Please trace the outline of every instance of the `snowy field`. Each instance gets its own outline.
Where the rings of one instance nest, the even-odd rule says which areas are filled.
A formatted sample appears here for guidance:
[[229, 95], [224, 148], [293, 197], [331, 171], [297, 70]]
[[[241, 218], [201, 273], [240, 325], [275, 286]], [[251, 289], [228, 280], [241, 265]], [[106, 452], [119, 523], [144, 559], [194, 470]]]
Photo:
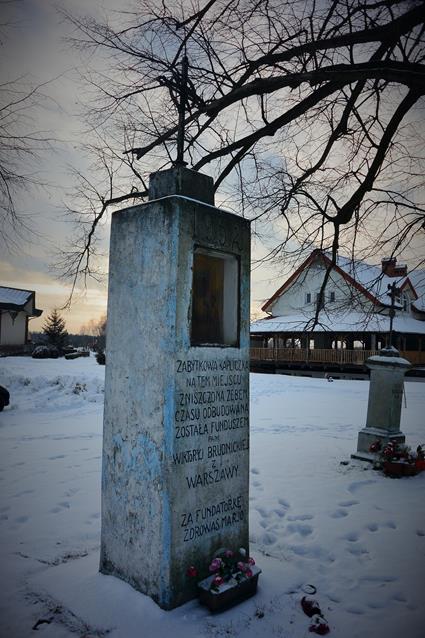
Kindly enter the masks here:
[[[184, 638], [216, 638], [224, 636], [302, 638], [309, 636], [310, 621], [299, 605], [307, 584], [317, 587], [316, 597], [335, 638], [423, 638], [425, 634], [425, 474], [398, 480], [386, 478], [360, 462], [348, 460], [356, 448], [357, 432], [365, 423], [369, 382], [340, 380], [329, 384], [323, 379], [251, 374], [251, 451], [250, 522], [251, 552], [262, 571], [257, 596], [216, 617], [193, 601], [172, 612], [161, 611], [152, 601], [115, 578], [97, 574], [100, 527], [100, 484], [104, 369], [91, 358], [72, 361], [22, 358], [0, 358], [0, 383], [11, 391], [11, 405], [0, 414], [1, 480], [0, 527], [1, 565], [0, 634], [1, 638], [39, 637]], [[406, 383], [407, 407], [403, 407], [402, 428], [410, 445], [425, 443], [425, 384], [411, 381]]]

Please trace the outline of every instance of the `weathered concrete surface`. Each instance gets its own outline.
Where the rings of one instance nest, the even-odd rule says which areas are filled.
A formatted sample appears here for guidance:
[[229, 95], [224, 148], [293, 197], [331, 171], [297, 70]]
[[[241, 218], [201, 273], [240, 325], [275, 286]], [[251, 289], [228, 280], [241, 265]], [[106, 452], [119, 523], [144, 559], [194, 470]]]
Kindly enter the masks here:
[[375, 455], [369, 452], [370, 445], [379, 440], [383, 448], [390, 441], [404, 444], [405, 436], [400, 430], [400, 423], [405, 373], [411, 368], [410, 362], [398, 356], [398, 352], [391, 349], [381, 355], [370, 357], [366, 362], [366, 366], [371, 370], [367, 417], [366, 426], [359, 433], [358, 438], [357, 453], [353, 457], [371, 461], [375, 459]]
[[149, 189], [149, 195], [150, 201], [171, 195], [179, 195], [194, 199], [214, 206], [214, 183], [212, 178], [206, 175], [181, 166], [151, 174]]
[[[117, 575], [154, 599], [163, 608], [170, 609], [193, 597], [197, 591], [185, 574], [191, 564], [206, 568], [213, 552], [221, 547], [248, 548], [249, 412], [249, 294], [250, 242], [249, 223], [238, 217], [185, 197], [171, 196], [114, 213], [111, 231], [105, 394], [102, 502], [101, 572]], [[239, 259], [240, 316], [240, 347], [191, 347], [190, 328], [193, 254], [196, 246], [233, 254]]]

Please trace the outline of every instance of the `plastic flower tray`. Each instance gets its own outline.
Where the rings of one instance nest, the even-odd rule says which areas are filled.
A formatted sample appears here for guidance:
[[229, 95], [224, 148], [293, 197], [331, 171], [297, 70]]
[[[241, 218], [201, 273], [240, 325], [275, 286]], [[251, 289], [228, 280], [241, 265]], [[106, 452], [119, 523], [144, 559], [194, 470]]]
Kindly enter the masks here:
[[411, 464], [401, 461], [385, 461], [383, 464], [384, 473], [388, 476], [396, 478], [406, 476], [413, 476], [417, 473], [417, 469], [415, 465]]
[[261, 571], [257, 566], [251, 566], [252, 576], [245, 578], [238, 582], [233, 578], [219, 586], [218, 590], [211, 590], [210, 588], [214, 575], [207, 578], [198, 583], [200, 603], [208, 607], [211, 612], [218, 612], [223, 611], [247, 599], [255, 594], [257, 590], [258, 578]]

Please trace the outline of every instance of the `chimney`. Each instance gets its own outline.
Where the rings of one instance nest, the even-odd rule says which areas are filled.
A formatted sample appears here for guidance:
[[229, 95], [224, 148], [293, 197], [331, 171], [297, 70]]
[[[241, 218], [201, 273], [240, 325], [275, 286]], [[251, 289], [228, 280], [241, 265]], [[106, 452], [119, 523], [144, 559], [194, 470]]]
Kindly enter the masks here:
[[389, 258], [383, 258], [381, 262], [382, 266], [382, 273], [390, 277], [403, 277], [407, 276], [407, 264], [401, 264], [397, 265], [397, 260], [394, 256]]

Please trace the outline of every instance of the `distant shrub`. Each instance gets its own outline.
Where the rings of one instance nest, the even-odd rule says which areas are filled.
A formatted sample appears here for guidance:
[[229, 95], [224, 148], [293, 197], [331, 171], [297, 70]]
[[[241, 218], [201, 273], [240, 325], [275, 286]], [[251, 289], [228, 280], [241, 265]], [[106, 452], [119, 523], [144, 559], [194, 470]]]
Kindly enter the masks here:
[[106, 352], [97, 352], [96, 355], [96, 359], [97, 363], [101, 365], [105, 365], [106, 360], [105, 353]]
[[59, 354], [58, 350], [55, 346], [47, 345], [42, 345], [35, 347], [32, 353], [32, 358], [40, 359], [51, 358], [58, 358]]

